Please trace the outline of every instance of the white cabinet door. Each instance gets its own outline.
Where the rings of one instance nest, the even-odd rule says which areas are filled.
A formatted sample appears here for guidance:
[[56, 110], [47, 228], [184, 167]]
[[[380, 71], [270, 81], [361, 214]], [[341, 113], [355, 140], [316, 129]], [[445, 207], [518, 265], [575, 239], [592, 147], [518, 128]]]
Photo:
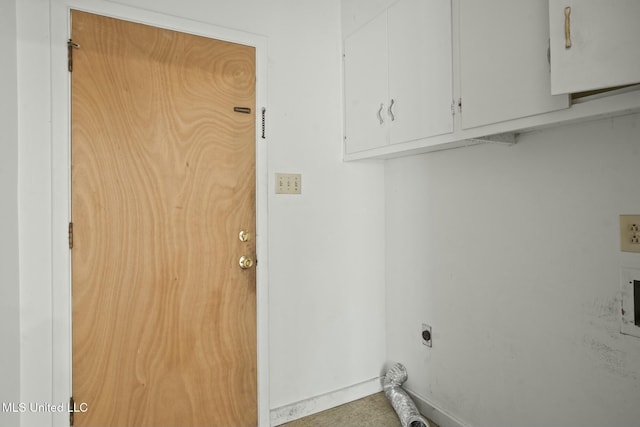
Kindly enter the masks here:
[[640, 0], [549, 0], [549, 20], [550, 24], [552, 93], [573, 93], [640, 82]]
[[450, 108], [452, 97], [451, 0], [401, 0], [345, 40], [345, 114], [346, 152], [351, 153], [384, 146], [389, 143], [400, 143], [453, 132], [453, 120]]
[[387, 36], [387, 14], [383, 13], [345, 40], [345, 62], [344, 66], [345, 92], [345, 121], [346, 152], [351, 153], [386, 145], [389, 139], [387, 122], [388, 94], [388, 59]]
[[452, 83], [451, 0], [402, 0], [388, 9], [389, 71], [389, 104], [393, 103], [389, 112], [389, 117], [392, 121], [390, 127], [390, 143], [398, 143], [453, 132], [453, 119], [450, 108], [452, 100]]
[[461, 120], [462, 128], [466, 129], [566, 108], [570, 105], [568, 96], [550, 96], [550, 66], [548, 60], [548, 12], [546, 0], [494, 0], [488, 1], [460, 0], [460, 76], [462, 105]]

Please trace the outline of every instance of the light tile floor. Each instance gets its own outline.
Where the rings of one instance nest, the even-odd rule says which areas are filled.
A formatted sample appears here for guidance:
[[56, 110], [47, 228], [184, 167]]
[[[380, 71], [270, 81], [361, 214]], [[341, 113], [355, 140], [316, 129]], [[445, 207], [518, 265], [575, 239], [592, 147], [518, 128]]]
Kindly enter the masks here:
[[[356, 401], [287, 423], [282, 425], [282, 427], [401, 427], [401, 423], [393, 408], [384, 394], [380, 392]], [[438, 427], [435, 423], [430, 422], [432, 427]]]

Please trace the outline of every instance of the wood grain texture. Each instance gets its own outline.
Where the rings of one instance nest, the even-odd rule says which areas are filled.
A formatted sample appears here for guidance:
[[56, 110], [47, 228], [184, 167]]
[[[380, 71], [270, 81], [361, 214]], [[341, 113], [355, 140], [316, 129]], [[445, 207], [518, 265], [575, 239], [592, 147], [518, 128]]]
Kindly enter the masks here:
[[[76, 426], [253, 426], [257, 425], [255, 268], [241, 271], [237, 262], [241, 255], [255, 256], [255, 238], [242, 243], [237, 235], [243, 229], [255, 234], [255, 52], [253, 48], [75, 11], [72, 15], [72, 38], [81, 48], [74, 51], [74, 70], [72, 74], [72, 219], [74, 223], [74, 247], [72, 251], [73, 313], [73, 393], [76, 402], [87, 402], [88, 412], [76, 414]], [[233, 113], [234, 106], [251, 107], [252, 114]]]

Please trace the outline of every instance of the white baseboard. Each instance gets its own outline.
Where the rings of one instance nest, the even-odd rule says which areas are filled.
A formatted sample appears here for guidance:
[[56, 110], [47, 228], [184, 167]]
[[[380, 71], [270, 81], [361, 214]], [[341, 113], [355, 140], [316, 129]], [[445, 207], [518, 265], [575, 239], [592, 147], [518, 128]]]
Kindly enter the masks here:
[[425, 398], [410, 390], [404, 389], [410, 395], [416, 406], [423, 416], [436, 423], [440, 427], [469, 427], [469, 426], [446, 411], [440, 408], [436, 405], [432, 403]]
[[271, 426], [278, 426], [284, 423], [288, 422], [351, 402], [378, 392], [382, 391], [381, 377], [376, 377], [369, 380], [359, 383], [334, 391], [277, 408], [270, 410], [270, 416]]

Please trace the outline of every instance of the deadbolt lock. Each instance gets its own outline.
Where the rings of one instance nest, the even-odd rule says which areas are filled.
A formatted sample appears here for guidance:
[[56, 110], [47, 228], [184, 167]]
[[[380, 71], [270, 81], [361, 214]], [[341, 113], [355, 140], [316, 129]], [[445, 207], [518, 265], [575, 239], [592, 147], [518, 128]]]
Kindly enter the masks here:
[[243, 230], [239, 232], [239, 240], [243, 242], [246, 242], [250, 240], [251, 236], [250, 232], [248, 232]]
[[242, 269], [248, 269], [252, 267], [254, 263], [252, 258], [251, 258], [247, 256], [242, 256], [239, 260], [239, 264]]

